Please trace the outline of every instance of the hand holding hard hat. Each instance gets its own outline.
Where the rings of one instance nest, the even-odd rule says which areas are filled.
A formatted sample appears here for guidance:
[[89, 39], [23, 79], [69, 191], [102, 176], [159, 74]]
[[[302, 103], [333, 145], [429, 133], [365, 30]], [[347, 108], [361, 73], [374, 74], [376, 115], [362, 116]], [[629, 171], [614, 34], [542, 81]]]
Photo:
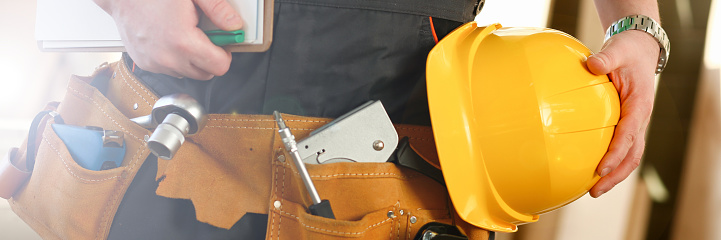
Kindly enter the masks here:
[[629, 176], [634, 169], [639, 165], [645, 146], [645, 134], [650, 118], [654, 100], [654, 73], [659, 53], [656, 40], [648, 34], [641, 31], [625, 31], [609, 39], [601, 51], [588, 59], [587, 64], [590, 71], [599, 75], [609, 75], [620, 95], [621, 109], [621, 117], [608, 151], [597, 168], [597, 173], [602, 177], [590, 191], [591, 197], [598, 197], [609, 190]]
[[[592, 53], [576, 39], [560, 31], [534, 28], [502, 28], [500, 24], [479, 28], [474, 21], [459, 28], [444, 38], [429, 54], [427, 70], [428, 97], [432, 123], [441, 164], [451, 199], [460, 217], [473, 225], [496, 231], [516, 231], [516, 224], [538, 221], [539, 214], [556, 209], [579, 198], [596, 185], [594, 191], [605, 191], [625, 178], [635, 167], [643, 147], [643, 140], [638, 147], [625, 139], [613, 138], [614, 134], [627, 134], [629, 128], [646, 124], [649, 111], [639, 111], [625, 107], [639, 107], [631, 103], [647, 98], [646, 94], [633, 93], [635, 84], [627, 82], [629, 72], [622, 69], [612, 72], [613, 83], [603, 72], [623, 66], [627, 62], [613, 62], [616, 51], [625, 49], [610, 42], [596, 61], [589, 63], [593, 71], [588, 70], [586, 61]], [[624, 143], [632, 154], [615, 170], [601, 179], [598, 169], [613, 168], [621, 161]], [[620, 100], [617, 89], [622, 93]]]

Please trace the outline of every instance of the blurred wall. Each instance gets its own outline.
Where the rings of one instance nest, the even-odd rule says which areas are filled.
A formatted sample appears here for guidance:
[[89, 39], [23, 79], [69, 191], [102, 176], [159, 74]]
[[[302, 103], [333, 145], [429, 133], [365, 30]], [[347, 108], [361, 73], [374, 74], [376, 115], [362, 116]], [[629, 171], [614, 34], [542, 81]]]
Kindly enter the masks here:
[[721, 185], [721, 144], [721, 83], [721, 45], [721, 1], [715, 0], [712, 5], [707, 34], [703, 65], [701, 67], [701, 75], [692, 122], [688, 147], [678, 200], [678, 207], [676, 211], [676, 220], [673, 229], [672, 239], [721, 239]]
[[[0, 152], [3, 157], [9, 148], [19, 146], [27, 134], [30, 123], [35, 114], [49, 101], [62, 99], [67, 82], [71, 74], [87, 75], [92, 73], [95, 67], [106, 61], [117, 61], [121, 56], [117, 53], [54, 53], [40, 52], [34, 39], [35, 9], [36, 1], [11, 1], [5, 0], [0, 2], [0, 40], [0, 71], [2, 75], [0, 82]], [[0, 199], [0, 239], [40, 239], [37, 235], [11, 211], [5, 199]]]

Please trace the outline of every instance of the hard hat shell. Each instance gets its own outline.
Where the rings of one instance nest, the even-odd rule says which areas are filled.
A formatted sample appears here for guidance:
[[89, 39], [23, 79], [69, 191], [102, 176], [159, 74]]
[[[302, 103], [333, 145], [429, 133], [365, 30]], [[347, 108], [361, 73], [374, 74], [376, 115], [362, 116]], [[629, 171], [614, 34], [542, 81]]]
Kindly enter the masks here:
[[606, 151], [619, 118], [620, 108], [618, 93], [606, 75], [595, 75], [589, 72], [585, 62], [591, 51], [576, 39], [558, 30], [534, 28], [504, 28], [499, 24], [479, 28], [473, 21], [458, 28], [444, 38], [429, 54], [427, 64], [427, 88], [432, 125], [442, 170], [453, 205], [461, 218], [476, 226], [494, 231], [515, 232], [518, 224], [538, 221], [539, 214], [564, 206], [585, 194], [600, 179], [595, 170]]

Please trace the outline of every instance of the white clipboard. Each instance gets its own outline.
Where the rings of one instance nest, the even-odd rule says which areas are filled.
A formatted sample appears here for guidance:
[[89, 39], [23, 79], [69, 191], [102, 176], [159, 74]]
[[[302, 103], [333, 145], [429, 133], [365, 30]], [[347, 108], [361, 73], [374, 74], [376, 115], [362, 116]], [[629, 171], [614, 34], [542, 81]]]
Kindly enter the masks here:
[[[116, 26], [112, 18], [92, 1], [88, 0], [37, 0], [37, 10], [35, 35], [39, 49], [43, 51], [76, 52], [121, 52], [125, 51]], [[262, 52], [268, 49], [272, 41], [272, 33], [274, 0], [229, 0], [230, 4], [238, 10], [244, 22], [245, 39], [243, 43], [228, 45], [222, 47], [232, 52]], [[204, 30], [213, 30], [218, 29], [205, 16], [201, 16], [199, 27]]]

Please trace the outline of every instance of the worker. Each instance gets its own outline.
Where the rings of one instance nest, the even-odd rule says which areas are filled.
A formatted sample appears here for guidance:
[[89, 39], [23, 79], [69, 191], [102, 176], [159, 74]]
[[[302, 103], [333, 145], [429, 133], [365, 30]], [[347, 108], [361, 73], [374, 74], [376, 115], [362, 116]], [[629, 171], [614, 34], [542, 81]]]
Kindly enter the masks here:
[[[182, 92], [187, 93], [199, 100], [210, 113], [271, 114], [274, 110], [304, 116], [334, 118], [369, 100], [381, 100], [394, 123], [430, 125], [424, 77], [426, 56], [435, 43], [464, 22], [472, 20], [478, 0], [428, 1], [281, 0], [275, 2], [273, 43], [268, 51], [259, 53], [231, 53], [212, 44], [197, 26], [201, 12], [223, 31], [241, 29], [244, 23], [237, 12], [224, 0], [95, 0], [115, 21], [126, 49], [122, 62], [138, 80], [159, 96]], [[588, 70], [599, 75], [608, 74], [620, 95], [621, 116], [608, 150], [598, 166], [597, 173], [602, 177], [590, 191], [591, 197], [599, 197], [629, 176], [639, 164], [644, 150], [646, 132], [654, 101], [654, 76], [659, 57], [659, 41], [644, 31], [623, 31], [608, 39], [600, 52], [587, 59]], [[276, 219], [263, 214], [246, 214], [230, 230], [196, 220], [196, 208], [191, 201], [156, 195], [158, 160], [149, 158], [140, 169], [121, 202], [109, 232], [109, 239], [165, 238], [182, 239], [207, 239], [224, 238], [261, 239], [268, 236], [266, 226]], [[652, 0], [595, 0], [596, 7], [604, 29], [626, 16], [644, 15], [660, 23], [657, 2]]]

